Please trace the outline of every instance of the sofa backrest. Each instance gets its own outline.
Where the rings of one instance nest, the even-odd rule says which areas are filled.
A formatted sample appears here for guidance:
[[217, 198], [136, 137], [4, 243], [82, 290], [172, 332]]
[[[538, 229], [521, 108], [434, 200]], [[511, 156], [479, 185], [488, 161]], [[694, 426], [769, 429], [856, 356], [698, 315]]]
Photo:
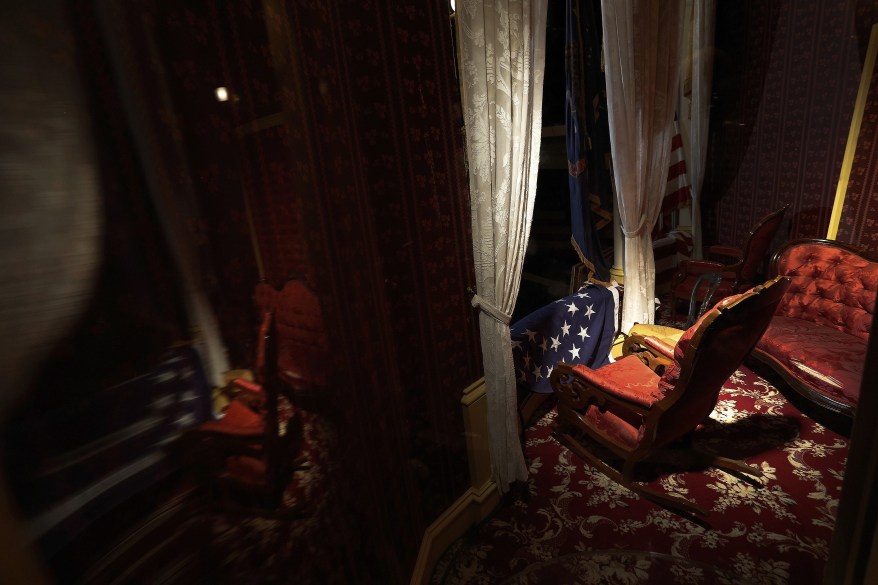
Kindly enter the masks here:
[[827, 240], [808, 239], [792, 241], [786, 244], [776, 253], [771, 262], [771, 274], [791, 276], [791, 284], [777, 310], [777, 315], [807, 320], [867, 339], [871, 328], [878, 285], [878, 261], [849, 245]]

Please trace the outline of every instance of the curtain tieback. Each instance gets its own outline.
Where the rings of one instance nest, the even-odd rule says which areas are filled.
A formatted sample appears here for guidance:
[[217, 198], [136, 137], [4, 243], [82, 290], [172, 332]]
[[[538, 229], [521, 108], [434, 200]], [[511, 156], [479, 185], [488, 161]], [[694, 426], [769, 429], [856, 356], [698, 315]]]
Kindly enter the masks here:
[[503, 312], [489, 301], [477, 294], [474, 294], [471, 302], [473, 307], [477, 307], [483, 312], [487, 314], [500, 323], [504, 325], [509, 325], [512, 316]]

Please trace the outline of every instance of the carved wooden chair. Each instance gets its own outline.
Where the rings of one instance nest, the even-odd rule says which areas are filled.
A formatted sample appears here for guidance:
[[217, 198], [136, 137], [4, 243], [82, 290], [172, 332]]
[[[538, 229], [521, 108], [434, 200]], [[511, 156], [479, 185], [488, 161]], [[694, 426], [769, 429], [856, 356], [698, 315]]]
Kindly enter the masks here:
[[278, 290], [266, 282], [258, 283], [254, 297], [261, 311], [274, 310], [277, 333], [277, 373], [282, 383], [280, 390], [290, 401], [307, 410], [324, 412], [331, 411], [331, 404], [334, 398], [329, 390], [330, 353], [319, 295], [301, 278], [292, 277]]
[[294, 510], [284, 510], [281, 505], [284, 491], [295, 471], [302, 468], [301, 450], [303, 442], [303, 432], [301, 416], [295, 408], [281, 415], [279, 405], [280, 382], [278, 372], [278, 347], [274, 311], [265, 312], [260, 327], [254, 376], [256, 380], [249, 389], [246, 398], [232, 400], [223, 418], [204, 423], [189, 433], [194, 453], [206, 484], [221, 505], [228, 508], [290, 514]]
[[[635, 323], [625, 337], [622, 349], [622, 355], [626, 356], [633, 353], [646, 352], [643, 357], [654, 355], [649, 349], [644, 339], [648, 337], [656, 338], [673, 347], [687, 329], [691, 326], [712, 306], [711, 302], [722, 281], [722, 273], [709, 272], [699, 276], [694, 285], [690, 299], [688, 317], [682, 329], [664, 325]], [[672, 361], [657, 355], [655, 365], [668, 365]], [[654, 363], [646, 362], [652, 368]], [[664, 372], [656, 370], [660, 374]]]
[[[684, 260], [680, 265], [671, 288], [671, 302], [675, 310], [678, 305], [690, 300], [696, 282], [700, 275], [710, 272], [723, 274], [723, 279], [715, 294], [717, 300], [744, 290], [757, 283], [761, 266], [766, 260], [771, 242], [782, 223], [789, 203], [765, 216], [752, 228], [742, 248], [725, 245], [713, 245], [708, 248], [708, 260]], [[704, 299], [697, 297], [698, 303]]]
[[[765, 331], [789, 283], [787, 277], [778, 277], [747, 292], [725, 298], [687, 330], [673, 348], [647, 337], [646, 343], [654, 343], [654, 350], [665, 355], [670, 363], [663, 375], [658, 375], [634, 354], [595, 370], [579, 365], [557, 364], [551, 376], [551, 384], [558, 397], [558, 411], [555, 436], [572, 451], [596, 466], [614, 480], [654, 501], [683, 513], [708, 516], [707, 510], [681, 497], [650, 489], [635, 480], [635, 465], [678, 440], [688, 447], [697, 427], [708, 417], [715, 407], [721, 387], [736, 370]], [[705, 464], [758, 476], [762, 473], [746, 463], [689, 448], [689, 453]], [[613, 454], [621, 463], [621, 471], [598, 454], [601, 448]]]

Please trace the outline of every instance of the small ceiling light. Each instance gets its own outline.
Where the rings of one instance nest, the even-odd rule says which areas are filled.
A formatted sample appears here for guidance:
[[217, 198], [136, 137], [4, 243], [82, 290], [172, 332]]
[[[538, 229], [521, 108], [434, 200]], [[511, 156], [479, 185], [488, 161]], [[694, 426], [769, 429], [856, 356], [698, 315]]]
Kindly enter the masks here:
[[229, 98], [227, 89], [224, 87], [218, 87], [215, 89], [215, 93], [217, 101], [222, 102], [228, 101]]

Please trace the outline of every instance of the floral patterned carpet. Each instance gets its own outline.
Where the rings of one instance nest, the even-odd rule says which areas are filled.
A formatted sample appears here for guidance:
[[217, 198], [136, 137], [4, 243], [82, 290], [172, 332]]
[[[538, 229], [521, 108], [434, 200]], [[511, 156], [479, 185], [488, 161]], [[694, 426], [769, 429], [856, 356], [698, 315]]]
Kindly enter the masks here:
[[684, 471], [675, 456], [654, 466], [641, 465], [640, 479], [650, 487], [681, 495], [712, 510], [705, 523], [697, 523], [651, 502], [617, 484], [560, 445], [551, 434], [556, 410], [551, 409], [526, 430], [526, 452], [530, 473], [526, 493], [507, 500], [488, 519], [445, 552], [432, 577], [433, 585], [475, 585], [499, 583], [575, 583], [600, 584], [665, 583], [805, 584], [820, 583], [829, 548], [841, 487], [849, 441], [802, 414], [771, 384], [743, 365], [725, 384], [712, 418], [696, 434], [695, 443], [725, 456], [740, 458], [763, 469], [764, 477], [752, 483], [714, 468]]
[[[340, 582], [332, 555], [323, 550], [333, 534], [327, 534], [327, 516], [333, 513], [326, 508], [330, 497], [328, 490], [333, 465], [331, 457], [336, 441], [335, 431], [324, 418], [308, 411], [300, 410], [303, 421], [303, 442], [302, 453], [305, 463], [302, 469], [294, 474], [284, 493], [281, 513], [277, 517], [215, 512], [206, 515], [207, 541], [203, 551], [210, 559], [206, 564], [215, 572], [212, 583], [241, 585], [288, 581], [292, 576], [296, 576], [296, 582], [304, 585], [310, 583]], [[282, 419], [291, 406], [283, 398], [279, 407]], [[301, 509], [301, 514], [294, 512]]]

